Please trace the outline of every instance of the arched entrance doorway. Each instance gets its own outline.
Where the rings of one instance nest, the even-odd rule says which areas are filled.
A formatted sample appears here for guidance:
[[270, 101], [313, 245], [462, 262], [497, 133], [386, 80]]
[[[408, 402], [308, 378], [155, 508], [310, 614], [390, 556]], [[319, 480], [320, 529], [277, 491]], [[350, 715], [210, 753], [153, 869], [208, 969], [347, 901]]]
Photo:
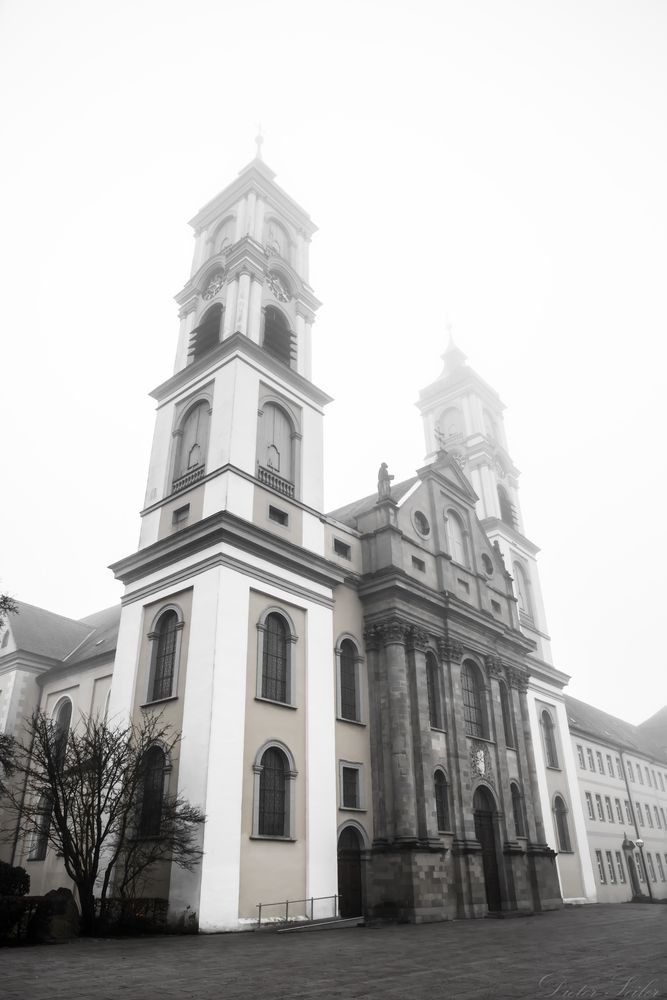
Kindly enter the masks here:
[[338, 841], [338, 888], [340, 917], [347, 918], [361, 916], [363, 911], [361, 868], [361, 852], [363, 845], [362, 839], [358, 831], [353, 826], [347, 826], [341, 831]]
[[473, 803], [475, 834], [481, 846], [484, 877], [488, 909], [493, 912], [501, 909], [501, 895], [495, 832], [495, 804], [492, 794], [482, 786], [475, 791]]

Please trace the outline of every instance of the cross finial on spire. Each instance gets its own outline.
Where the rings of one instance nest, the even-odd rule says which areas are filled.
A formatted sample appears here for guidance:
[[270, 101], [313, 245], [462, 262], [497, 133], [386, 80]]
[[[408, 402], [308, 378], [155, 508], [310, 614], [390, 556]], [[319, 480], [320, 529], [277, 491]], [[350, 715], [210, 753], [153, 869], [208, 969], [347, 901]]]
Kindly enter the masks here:
[[448, 342], [447, 347], [454, 346], [453, 329], [452, 324], [450, 318], [448, 314], [446, 314], [446, 323], [445, 327], [447, 335]]
[[262, 128], [260, 123], [258, 126], [258, 133], [255, 138], [256, 148], [257, 146], [256, 155], [256, 159], [262, 160], [262, 156], [261, 149], [264, 139], [262, 133]]

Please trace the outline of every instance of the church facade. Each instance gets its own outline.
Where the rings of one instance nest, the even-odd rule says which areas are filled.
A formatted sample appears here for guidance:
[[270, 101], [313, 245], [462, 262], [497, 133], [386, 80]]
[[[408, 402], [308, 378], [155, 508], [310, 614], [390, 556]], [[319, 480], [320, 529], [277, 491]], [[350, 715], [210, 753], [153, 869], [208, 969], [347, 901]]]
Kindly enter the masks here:
[[[568, 677], [552, 665], [534, 547], [523, 533], [516, 470], [506, 447], [500, 399], [450, 342], [440, 377], [419, 395], [428, 455], [413, 479], [394, 484], [384, 463], [376, 493], [330, 513], [323, 512], [323, 413], [329, 398], [311, 379], [311, 334], [318, 302], [308, 282], [308, 250], [315, 228], [259, 156], [193, 219], [195, 251], [191, 276], [179, 296], [180, 328], [173, 375], [152, 393], [158, 405], [139, 549], [111, 567], [124, 587], [119, 620], [113, 610], [79, 623], [53, 616], [49, 627], [33, 609], [0, 651], [0, 673], [11, 696], [0, 701], [0, 723], [9, 732], [39, 704], [54, 714], [105, 711], [110, 720], [124, 721], [157, 712], [183, 735], [176, 760], [155, 754], [164, 793], [178, 792], [205, 811], [202, 864], [193, 872], [164, 871], [148, 893], [167, 898], [174, 923], [193, 913], [203, 931], [241, 928], [256, 922], [260, 904], [266, 917], [282, 915], [290, 899], [290, 916], [356, 916], [417, 922], [551, 908], [596, 897], [563, 691]], [[57, 863], [28, 844], [16, 844], [12, 860], [28, 864], [36, 892], [56, 878]]]

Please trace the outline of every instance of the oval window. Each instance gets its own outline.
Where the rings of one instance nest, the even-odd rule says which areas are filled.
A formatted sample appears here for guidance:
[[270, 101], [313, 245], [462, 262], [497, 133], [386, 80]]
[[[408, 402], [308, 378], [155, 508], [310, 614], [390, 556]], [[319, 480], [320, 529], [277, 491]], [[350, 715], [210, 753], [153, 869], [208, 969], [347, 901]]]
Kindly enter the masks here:
[[428, 520], [423, 512], [418, 510], [413, 513], [413, 520], [416, 530], [423, 536], [427, 536], [430, 532], [430, 525]]

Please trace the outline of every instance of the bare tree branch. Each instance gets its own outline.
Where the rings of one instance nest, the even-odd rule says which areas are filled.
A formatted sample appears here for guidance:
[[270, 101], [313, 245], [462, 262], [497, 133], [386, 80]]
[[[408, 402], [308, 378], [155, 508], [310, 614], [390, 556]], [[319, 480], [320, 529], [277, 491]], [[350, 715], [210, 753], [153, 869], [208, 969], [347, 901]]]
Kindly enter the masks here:
[[203, 856], [198, 844], [197, 829], [205, 820], [203, 812], [178, 796], [161, 792], [153, 836], [144, 836], [138, 825], [146, 773], [146, 753], [157, 745], [169, 760], [175, 757], [181, 739], [156, 715], [145, 716], [139, 725], [110, 726], [105, 719], [86, 717], [71, 731], [63, 735], [43, 713], [37, 712], [27, 726], [24, 740], [0, 745], [1, 759], [21, 781], [4, 782], [3, 790], [13, 809], [13, 825], [35, 850], [44, 850], [47, 844], [62, 857], [65, 869], [77, 886], [82, 914], [82, 930], [92, 933], [96, 921], [95, 892], [99, 893], [101, 916], [105, 914], [109, 892], [129, 897], [159, 863], [172, 863], [191, 871]]

